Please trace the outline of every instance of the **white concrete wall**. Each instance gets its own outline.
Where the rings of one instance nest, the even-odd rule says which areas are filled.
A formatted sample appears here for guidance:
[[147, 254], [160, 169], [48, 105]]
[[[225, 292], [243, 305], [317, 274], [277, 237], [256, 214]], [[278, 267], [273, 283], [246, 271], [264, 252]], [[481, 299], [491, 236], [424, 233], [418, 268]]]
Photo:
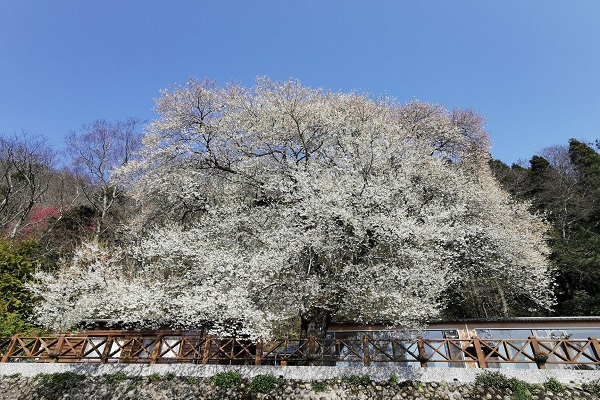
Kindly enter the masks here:
[[[347, 368], [333, 367], [310, 367], [292, 366], [288, 367], [272, 366], [233, 366], [211, 365], [177, 364], [98, 364], [38, 363], [0, 363], [0, 376], [7, 376], [19, 374], [25, 377], [32, 377], [37, 375], [71, 371], [79, 374], [96, 376], [121, 372], [129, 376], [147, 376], [153, 374], [165, 374], [170, 373], [179, 376], [211, 377], [218, 373], [233, 370], [238, 371], [243, 377], [250, 378], [257, 375], [270, 374], [286, 379], [301, 380], [323, 380], [354, 375], [369, 375], [373, 381], [384, 381], [389, 379], [391, 375], [396, 375], [400, 381], [411, 380], [426, 382], [445, 382], [470, 383], [474, 381], [477, 374], [485, 370], [479, 369], [445, 368], [413, 368], [391, 367], [351, 367]], [[600, 371], [583, 371], [559, 369], [545, 370], [488, 369], [485, 371], [499, 371], [508, 377], [514, 377], [527, 382], [541, 384], [545, 382], [550, 378], [554, 378], [566, 385], [578, 385], [600, 379]]]

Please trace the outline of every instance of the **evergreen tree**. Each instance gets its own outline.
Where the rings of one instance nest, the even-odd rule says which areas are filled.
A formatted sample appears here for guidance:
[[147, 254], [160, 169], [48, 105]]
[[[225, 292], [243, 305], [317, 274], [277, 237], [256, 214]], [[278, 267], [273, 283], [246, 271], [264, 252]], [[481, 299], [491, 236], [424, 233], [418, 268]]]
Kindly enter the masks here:
[[[532, 210], [543, 214], [553, 227], [549, 235], [549, 243], [551, 247], [551, 260], [556, 270], [556, 285], [555, 292], [557, 300], [555, 311], [557, 315], [600, 315], [600, 291], [600, 155], [591, 146], [575, 139], [571, 139], [568, 146], [554, 146], [541, 152], [542, 156], [532, 156], [528, 169], [514, 164], [511, 168], [496, 160], [491, 164], [495, 176], [506, 189], [518, 199], [530, 202]], [[600, 148], [598, 140], [595, 147]]]

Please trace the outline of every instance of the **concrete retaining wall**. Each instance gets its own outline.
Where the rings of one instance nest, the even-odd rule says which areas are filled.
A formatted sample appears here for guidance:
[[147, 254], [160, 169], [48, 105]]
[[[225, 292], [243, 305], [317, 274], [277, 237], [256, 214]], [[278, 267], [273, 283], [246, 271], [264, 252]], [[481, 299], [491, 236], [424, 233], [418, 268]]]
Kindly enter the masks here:
[[[325, 380], [356, 375], [369, 375], [373, 381], [387, 381], [393, 375], [404, 381], [437, 382], [449, 382], [472, 383], [478, 373], [482, 373], [481, 369], [446, 368], [360, 367], [341, 368], [337, 367], [316, 367], [242, 366], [203, 365], [185, 364], [119, 364], [17, 363], [0, 363], [0, 376], [8, 376], [18, 374], [25, 377], [33, 377], [39, 374], [46, 374], [70, 371], [83, 375], [98, 376], [120, 372], [130, 376], [148, 376], [154, 374], [172, 374], [176, 376], [195, 377], [211, 377], [220, 372], [237, 371], [243, 378], [251, 378], [255, 376], [269, 374], [289, 380]], [[514, 377], [529, 383], [540, 384], [552, 377], [564, 384], [573, 384], [578, 385], [595, 380], [600, 380], [600, 371], [585, 371], [560, 369], [534, 370], [502, 369], [501, 372], [508, 377]]]
[[[458, 400], [475, 399], [508, 400], [515, 398], [511, 391], [485, 388], [474, 384], [475, 376], [483, 370], [450, 368], [357, 368], [244, 366], [195, 365], [75, 364], [0, 363], [0, 399], [71, 399], [75, 400], [142, 399], [357, 399], [432, 399]], [[529, 383], [542, 385], [529, 397], [534, 400], [594, 399], [598, 396], [586, 388], [586, 384], [596, 381], [600, 382], [600, 371], [550, 370], [500, 370], [503, 374]], [[250, 391], [251, 379], [258, 375], [272, 375], [282, 379], [279, 386], [266, 394]], [[229, 389], [218, 388], [210, 379], [215, 374], [234, 370], [244, 378], [241, 384]], [[54, 374], [69, 372], [77, 374], [76, 380], [60, 387], [50, 385], [39, 377], [43, 374]], [[553, 393], [542, 387], [551, 377], [568, 387], [560, 393]], [[365, 384], [358, 384], [344, 378], [368, 375], [371, 381]], [[106, 378], [118, 373], [122, 379], [116, 381]], [[319, 390], [315, 390], [315, 382], [321, 382]]]

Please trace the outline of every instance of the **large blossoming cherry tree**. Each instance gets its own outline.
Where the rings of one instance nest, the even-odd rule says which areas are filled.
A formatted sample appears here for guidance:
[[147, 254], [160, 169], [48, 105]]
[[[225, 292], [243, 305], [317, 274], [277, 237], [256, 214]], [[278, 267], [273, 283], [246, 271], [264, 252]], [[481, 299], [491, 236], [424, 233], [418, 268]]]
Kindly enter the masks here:
[[277, 320], [294, 314], [301, 318], [301, 335], [323, 336], [332, 319], [412, 327], [438, 315], [446, 305], [448, 293], [460, 291], [470, 279], [487, 280], [503, 290], [506, 301], [525, 301], [540, 309], [552, 305], [544, 224], [498, 187], [489, 170], [489, 140], [479, 116], [470, 111], [448, 111], [442, 107], [419, 102], [400, 105], [387, 98], [377, 99], [358, 93], [344, 94], [306, 88], [295, 81], [275, 82], [265, 78], [249, 89], [233, 84], [220, 88], [210, 81], [193, 80], [162, 92], [155, 109], [160, 116], [147, 127], [140, 154], [116, 174], [120, 183], [139, 204], [140, 213], [132, 217], [127, 227], [128, 239], [109, 247], [94, 243], [84, 244], [74, 259], [64, 263], [58, 274], [40, 274], [36, 291], [45, 300], [37, 311], [41, 322], [56, 328], [94, 318], [135, 325], [192, 327], [209, 322], [218, 333], [266, 335]]

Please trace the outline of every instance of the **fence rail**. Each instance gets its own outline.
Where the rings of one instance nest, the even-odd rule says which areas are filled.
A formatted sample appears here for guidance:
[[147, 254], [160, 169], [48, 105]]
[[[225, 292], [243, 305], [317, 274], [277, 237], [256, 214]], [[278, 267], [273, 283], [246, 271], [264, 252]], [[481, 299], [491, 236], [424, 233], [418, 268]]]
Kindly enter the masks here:
[[266, 341], [258, 340], [253, 342], [241, 339], [184, 334], [143, 334], [127, 332], [107, 333], [109, 334], [62, 335], [51, 337], [24, 337], [0, 338], [0, 362], [129, 363], [181, 363], [214, 364], [353, 366], [402, 366], [480, 368], [516, 367], [525, 368], [562, 368], [567, 367], [600, 368], [600, 344], [595, 337], [580, 340], [536, 338], [532, 336], [526, 339], [484, 339], [475, 337], [470, 339], [424, 339], [420, 337], [414, 340], [365, 338], [359, 339], [286, 339]]

